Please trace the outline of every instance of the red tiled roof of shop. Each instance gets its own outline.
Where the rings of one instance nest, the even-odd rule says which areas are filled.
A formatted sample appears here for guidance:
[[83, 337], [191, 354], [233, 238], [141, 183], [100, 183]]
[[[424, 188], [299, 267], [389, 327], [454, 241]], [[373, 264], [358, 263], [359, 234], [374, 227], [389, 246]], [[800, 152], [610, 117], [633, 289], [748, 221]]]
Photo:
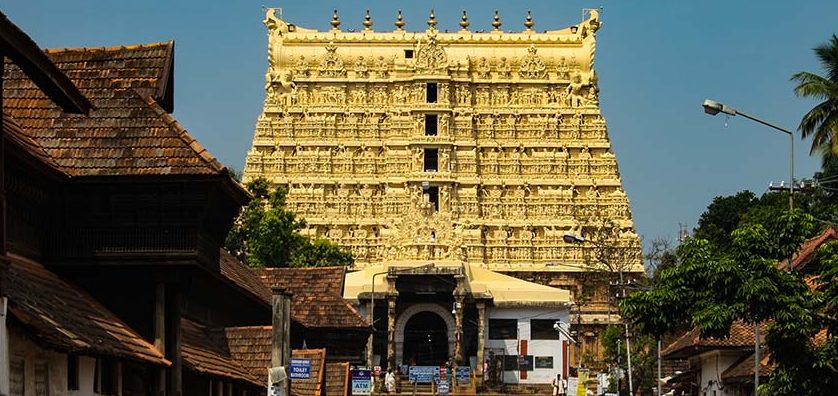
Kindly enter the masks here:
[[[755, 358], [755, 354], [750, 354], [732, 365], [721, 374], [721, 379], [725, 381], [743, 380], [752, 382], [754, 377]], [[760, 377], [769, 377], [776, 367], [770, 363], [770, 359], [766, 350], [761, 350], [760, 361]]]
[[824, 243], [830, 240], [838, 240], [838, 233], [832, 226], [828, 226], [822, 233], [815, 237], [804, 241], [796, 253], [792, 262], [792, 268], [797, 269], [807, 264], [816, 250]]
[[122, 47], [47, 50], [47, 55], [70, 79], [93, 104], [94, 108], [88, 116], [64, 113], [55, 105], [13, 64], [8, 63], [4, 83], [4, 109], [17, 123], [23, 133], [37, 142], [65, 174], [72, 176], [151, 175], [164, 175], [217, 174], [225, 171], [224, 166], [213, 157], [169, 114], [172, 84], [173, 42]]
[[326, 396], [345, 396], [349, 394], [350, 372], [349, 373], [350, 366], [348, 362], [330, 362], [326, 364], [325, 384], [326, 392]]
[[261, 281], [269, 288], [279, 287], [284, 288], [292, 293], [291, 315], [293, 319], [308, 328], [366, 328], [370, 326], [360, 315], [357, 310], [342, 297], [345, 267], [316, 267], [314, 268], [276, 268], [254, 269]]
[[171, 364], [155, 348], [103, 306], [79, 288], [64, 281], [37, 263], [10, 253], [10, 261], [5, 286], [10, 303], [9, 312], [25, 326], [31, 329], [31, 334], [40, 341], [58, 350], [79, 354], [109, 356], [162, 365]]
[[184, 318], [181, 322], [182, 334], [182, 351], [185, 367], [189, 369], [203, 374], [248, 382], [257, 386], [263, 386], [265, 382], [261, 381], [232, 357], [226, 345], [218, 343], [207, 328]]
[[291, 384], [291, 394], [297, 396], [320, 396], [324, 394], [323, 383], [325, 372], [326, 349], [296, 349], [292, 351], [292, 358], [297, 359], [308, 359], [310, 363], [310, 378], [306, 379], [292, 379]]
[[[683, 358], [711, 349], [742, 349], [753, 348], [754, 344], [754, 326], [740, 321], [736, 321], [731, 325], [729, 337], [724, 339], [708, 338], [705, 339], [700, 337], [700, 333], [698, 328], [693, 328], [664, 349], [661, 354], [667, 358]], [[760, 327], [765, 330], [765, 325]], [[764, 337], [764, 330], [762, 333]]]
[[270, 289], [263, 284], [257, 275], [248, 267], [224, 249], [221, 249], [219, 259], [220, 274], [229, 280], [239, 287], [261, 300], [270, 305], [272, 301], [272, 293]]

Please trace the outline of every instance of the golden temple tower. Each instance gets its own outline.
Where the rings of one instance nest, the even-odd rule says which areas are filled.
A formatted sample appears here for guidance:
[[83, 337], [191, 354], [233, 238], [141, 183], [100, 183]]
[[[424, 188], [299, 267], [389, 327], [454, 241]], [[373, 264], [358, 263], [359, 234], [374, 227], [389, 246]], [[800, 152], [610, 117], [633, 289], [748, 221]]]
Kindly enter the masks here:
[[[596, 33], [601, 24], [597, 10], [588, 10], [584, 22], [561, 30], [535, 31], [531, 15], [524, 20], [523, 31], [505, 32], [497, 12], [489, 32], [472, 32], [465, 12], [457, 32], [439, 32], [433, 11], [423, 32], [408, 32], [400, 12], [392, 29], [375, 31], [369, 13], [358, 31], [344, 31], [336, 10], [329, 31], [306, 29], [277, 18], [270, 8], [264, 21], [268, 29], [269, 47], [264, 109], [257, 122], [252, 148], [246, 157], [245, 182], [260, 177], [288, 187], [288, 208], [307, 220], [307, 235], [329, 239], [352, 250], [358, 269], [385, 264], [465, 263], [570, 290], [578, 300], [586, 293], [592, 301], [605, 298], [600, 291], [586, 290], [578, 275], [603, 260], [601, 245], [619, 246], [631, 254], [618, 256], [620, 270], [642, 272], [639, 243], [599, 105], [597, 78], [594, 68]], [[604, 321], [604, 305], [587, 304], [582, 322]], [[607, 236], [597, 241], [592, 228], [609, 223]]]

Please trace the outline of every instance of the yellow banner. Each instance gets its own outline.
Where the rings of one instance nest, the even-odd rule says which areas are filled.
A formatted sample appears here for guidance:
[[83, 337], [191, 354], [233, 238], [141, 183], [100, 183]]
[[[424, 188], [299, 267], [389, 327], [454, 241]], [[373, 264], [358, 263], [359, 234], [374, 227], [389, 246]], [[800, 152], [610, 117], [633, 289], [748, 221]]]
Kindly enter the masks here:
[[576, 396], [586, 396], [586, 390], [589, 374], [588, 370], [579, 370], [578, 377]]

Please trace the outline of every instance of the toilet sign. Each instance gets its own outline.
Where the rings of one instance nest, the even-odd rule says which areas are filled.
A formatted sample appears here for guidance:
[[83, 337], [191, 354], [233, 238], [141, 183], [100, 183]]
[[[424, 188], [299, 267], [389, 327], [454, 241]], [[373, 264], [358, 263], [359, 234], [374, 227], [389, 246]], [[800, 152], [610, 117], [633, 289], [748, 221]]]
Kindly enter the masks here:
[[309, 379], [311, 374], [310, 372], [311, 366], [310, 359], [296, 359], [292, 358], [290, 362], [290, 379]]

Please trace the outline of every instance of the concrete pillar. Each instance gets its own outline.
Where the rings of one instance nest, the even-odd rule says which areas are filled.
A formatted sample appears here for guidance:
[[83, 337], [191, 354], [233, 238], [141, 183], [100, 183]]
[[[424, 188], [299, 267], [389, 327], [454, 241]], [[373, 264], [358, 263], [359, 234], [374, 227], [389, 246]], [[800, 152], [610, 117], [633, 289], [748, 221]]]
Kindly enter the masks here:
[[463, 365], [463, 355], [462, 346], [463, 342], [462, 337], [464, 302], [464, 295], [455, 295], [455, 305], [454, 309], [455, 313], [455, 332], [454, 330], [455, 337], [454, 356], [453, 358], [456, 365]]
[[477, 305], [478, 312], [477, 353], [477, 364], [476, 371], [479, 378], [486, 374], [483, 371], [483, 367], [485, 359], [484, 348], [485, 350], [486, 328], [486, 309], [485, 302], [478, 302]]
[[395, 368], [395, 357], [396, 353], [395, 348], [395, 334], [396, 312], [396, 296], [392, 295], [388, 295], [387, 301], [388, 307], [388, 320], [387, 343], [387, 360], [388, 368]]
[[374, 305], [373, 299], [376, 297], [371, 294], [370, 300], [367, 304], [367, 316], [371, 326], [372, 326], [372, 331], [368, 338], [367, 343], [367, 360], [368, 368], [372, 369], [373, 364], [374, 352], [373, 346], [374, 346], [375, 327], [374, 326], [374, 315], [373, 311]]

